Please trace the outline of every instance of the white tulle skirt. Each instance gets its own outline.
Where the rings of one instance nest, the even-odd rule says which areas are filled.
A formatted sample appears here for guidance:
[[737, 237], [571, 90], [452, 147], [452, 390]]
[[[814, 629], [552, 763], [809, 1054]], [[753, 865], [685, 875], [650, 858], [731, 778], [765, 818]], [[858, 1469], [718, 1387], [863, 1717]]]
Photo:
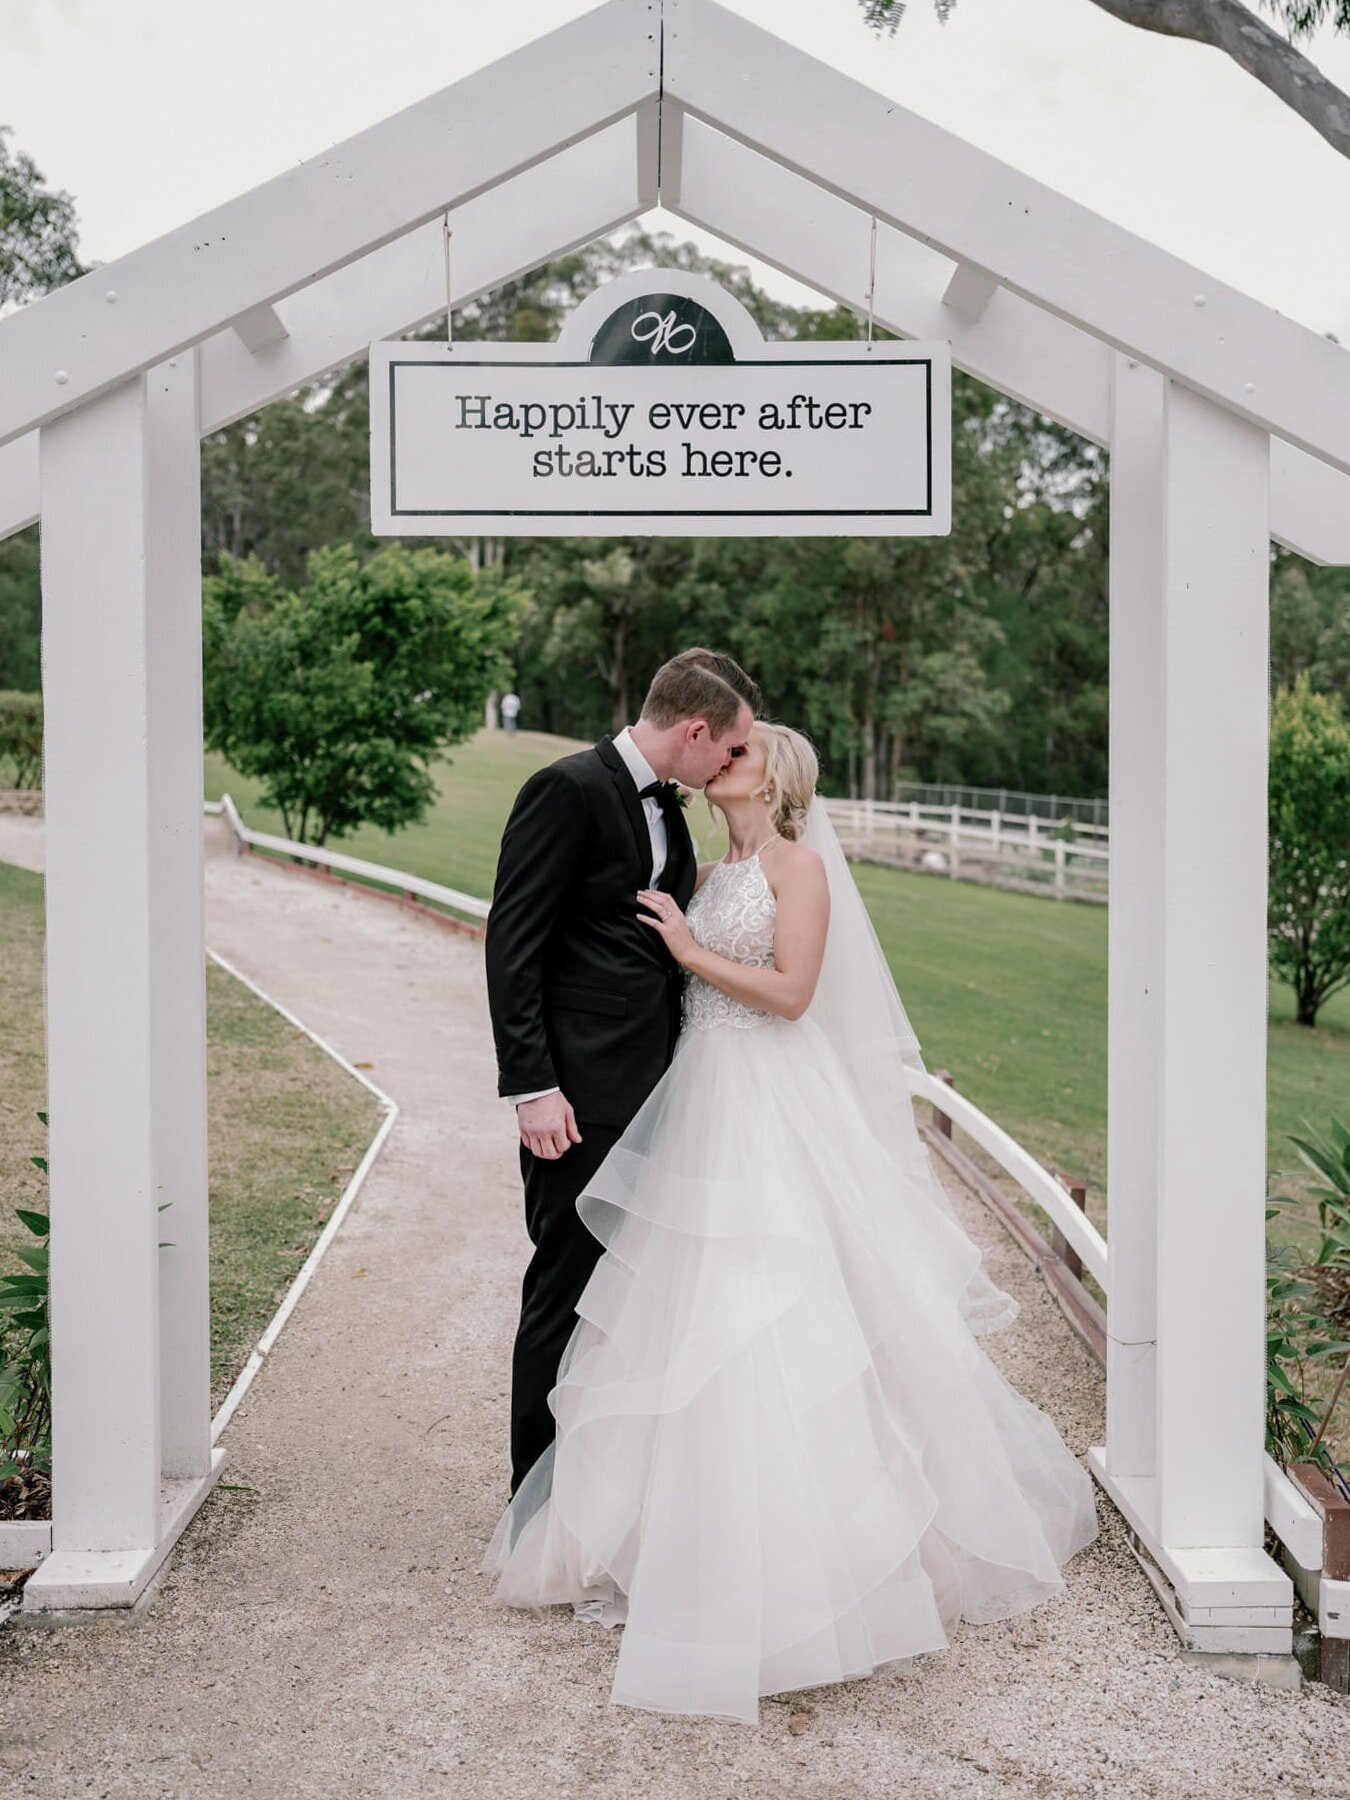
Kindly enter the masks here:
[[937, 1180], [912, 1120], [871, 1120], [825, 1034], [808, 1018], [683, 1032], [672, 1065], [576, 1204], [587, 1228], [606, 1246], [584, 1291], [551, 1397], [557, 1438], [532, 1466], [496, 1526], [481, 1567], [497, 1578], [493, 1602], [522, 1608], [570, 1602], [582, 1617], [622, 1628], [612, 1702], [755, 1724], [760, 1696], [842, 1681], [946, 1646], [959, 1621], [991, 1622], [1026, 1610], [1063, 1591], [1062, 1565], [1098, 1533], [1092, 1482], [1046, 1416], [1002, 1378], [977, 1339], [1015, 1316], [1017, 1303], [988, 1281], [980, 1251], [934, 1191]]

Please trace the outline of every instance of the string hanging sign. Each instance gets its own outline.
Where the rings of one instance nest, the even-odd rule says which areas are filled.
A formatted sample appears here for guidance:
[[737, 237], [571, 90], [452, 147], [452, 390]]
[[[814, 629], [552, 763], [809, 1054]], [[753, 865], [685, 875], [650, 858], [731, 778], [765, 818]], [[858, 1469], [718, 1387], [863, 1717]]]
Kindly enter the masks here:
[[380, 342], [371, 346], [372, 530], [382, 535], [945, 535], [950, 529], [950, 347], [943, 342], [767, 342], [740, 301], [705, 277], [647, 269], [616, 279], [581, 302], [554, 345]]

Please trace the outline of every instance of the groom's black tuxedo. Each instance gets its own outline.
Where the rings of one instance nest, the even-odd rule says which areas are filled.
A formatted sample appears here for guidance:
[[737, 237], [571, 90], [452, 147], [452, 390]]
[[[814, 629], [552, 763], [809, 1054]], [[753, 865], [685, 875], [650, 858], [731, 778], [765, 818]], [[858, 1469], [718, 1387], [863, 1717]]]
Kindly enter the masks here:
[[[486, 937], [487, 979], [502, 1096], [560, 1085], [580, 1121], [625, 1126], [669, 1064], [679, 1026], [682, 972], [655, 931], [640, 921], [636, 892], [651, 885], [651, 840], [637, 788], [610, 736], [594, 747], [539, 770], [522, 787], [504, 832]], [[659, 885], [685, 906], [693, 892], [696, 870], [693, 846], [679, 805], [666, 805], [667, 855]]]
[[[671, 1061], [679, 1029], [683, 974], [654, 929], [640, 922], [637, 890], [651, 886], [652, 840], [637, 788], [611, 736], [598, 744], [535, 772], [521, 789], [504, 832], [486, 935], [488, 993], [502, 1096], [559, 1086], [573, 1107], [582, 1141], [555, 1160], [537, 1158], [521, 1144], [527, 1230], [535, 1249], [523, 1281], [521, 1318], [514, 1349], [511, 1410], [512, 1492], [555, 1434], [548, 1398], [563, 1350], [576, 1323], [576, 1304], [602, 1249], [576, 1213], [576, 1199]], [[679, 805], [662, 800], [667, 830], [667, 857], [658, 885], [686, 906], [697, 878], [693, 846]]]

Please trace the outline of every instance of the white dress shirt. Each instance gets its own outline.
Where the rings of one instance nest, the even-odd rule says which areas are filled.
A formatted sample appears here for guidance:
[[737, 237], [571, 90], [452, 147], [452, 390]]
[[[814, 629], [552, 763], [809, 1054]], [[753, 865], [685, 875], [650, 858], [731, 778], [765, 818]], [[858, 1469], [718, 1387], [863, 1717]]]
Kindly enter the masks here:
[[[654, 794], [641, 799], [642, 809], [647, 822], [652, 852], [652, 863], [649, 886], [655, 886], [666, 863], [668, 851], [668, 837], [666, 820], [659, 801]], [[625, 726], [614, 738], [614, 744], [639, 792], [650, 783], [659, 779], [632, 738], [630, 727]], [[508, 1103], [517, 1105], [560, 1090], [556, 1085], [546, 1089], [505, 1097]]]

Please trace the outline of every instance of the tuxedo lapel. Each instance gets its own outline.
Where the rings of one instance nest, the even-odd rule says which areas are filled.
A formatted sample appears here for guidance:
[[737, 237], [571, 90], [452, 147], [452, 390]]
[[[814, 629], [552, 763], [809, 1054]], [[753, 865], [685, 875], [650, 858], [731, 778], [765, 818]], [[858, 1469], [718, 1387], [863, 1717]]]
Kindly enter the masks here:
[[652, 863], [651, 837], [646, 818], [634, 781], [614, 744], [612, 736], [606, 736], [594, 748], [608, 771], [623, 804], [632, 831], [639, 872], [639, 886], [646, 888], [650, 883]]
[[667, 860], [660, 885], [675, 897], [682, 910], [693, 893], [696, 870], [696, 861], [691, 837], [682, 807], [672, 806], [666, 811], [667, 837]]

